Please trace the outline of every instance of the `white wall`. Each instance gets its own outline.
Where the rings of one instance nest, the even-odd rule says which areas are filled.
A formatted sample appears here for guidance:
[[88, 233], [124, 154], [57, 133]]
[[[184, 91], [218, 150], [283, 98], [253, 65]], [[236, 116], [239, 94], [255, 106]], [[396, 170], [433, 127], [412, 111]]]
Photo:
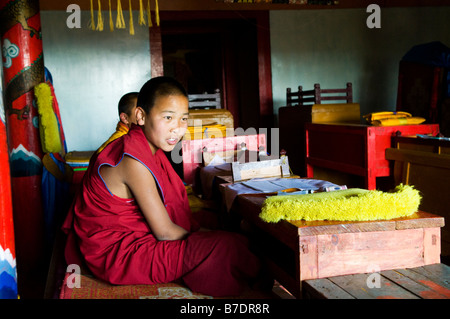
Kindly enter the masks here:
[[[114, 131], [118, 120], [117, 105], [121, 96], [130, 91], [139, 91], [141, 87], [150, 77], [150, 62], [149, 33], [147, 27], [139, 26], [137, 22], [138, 12], [134, 12], [134, 21], [135, 35], [130, 35], [128, 27], [128, 12], [124, 12], [124, 17], [127, 24], [127, 29], [115, 30], [111, 33], [106, 20], [104, 32], [89, 30], [90, 11], [82, 11], [81, 19], [82, 23], [80, 29], [69, 29], [66, 24], [66, 20], [69, 14], [63, 11], [41, 11], [41, 18], [44, 55], [44, 64], [51, 72], [56, 95], [58, 100], [68, 151], [96, 150]], [[107, 16], [107, 12], [103, 12], [104, 20]]]
[[369, 29], [366, 25], [366, 20], [370, 13], [366, 13], [366, 9], [275, 11], [270, 12], [274, 112], [278, 115], [278, 108], [286, 104], [286, 87], [296, 88], [300, 84], [306, 90], [313, 88], [314, 83], [320, 83], [323, 88], [344, 88], [346, 82], [353, 82], [354, 101], [360, 103], [362, 115], [370, 112], [384, 110], [395, 110], [396, 105], [399, 62], [406, 52], [415, 45], [435, 41], [439, 41], [450, 47], [450, 7], [435, 7], [433, 8], [381, 8], [381, 29]]
[[[368, 13], [363, 9], [270, 11], [273, 98], [274, 102], [274, 113], [278, 115], [278, 107], [285, 105], [285, 88], [301, 85], [306, 89], [312, 88], [315, 82], [325, 87], [344, 87], [346, 82], [353, 82], [354, 100], [360, 103], [362, 114], [380, 110], [393, 110], [396, 106], [398, 63], [406, 52], [414, 45], [438, 40], [450, 47], [450, 7], [417, 8], [385, 8], [381, 10], [381, 29], [368, 29], [366, 25]], [[121, 96], [130, 91], [138, 91], [144, 82], [150, 78], [150, 56], [148, 28], [137, 25], [137, 12], [134, 13], [136, 35], [130, 36], [128, 29], [109, 31], [106, 22], [104, 32], [93, 32], [88, 27], [90, 12], [82, 12], [82, 29], [69, 29], [66, 25], [68, 13], [61, 11], [42, 11], [41, 16], [45, 65], [52, 73], [69, 151], [95, 150], [112, 134], [118, 121], [117, 104]], [[124, 12], [125, 20], [128, 25], [128, 12]]]

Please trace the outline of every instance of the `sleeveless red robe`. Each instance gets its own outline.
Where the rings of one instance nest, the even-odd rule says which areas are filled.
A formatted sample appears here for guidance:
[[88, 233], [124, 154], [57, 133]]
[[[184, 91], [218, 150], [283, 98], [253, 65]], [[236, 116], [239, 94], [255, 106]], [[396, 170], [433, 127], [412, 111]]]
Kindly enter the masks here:
[[[133, 125], [129, 133], [112, 142], [101, 152], [93, 155], [88, 169], [84, 177], [81, 189], [76, 196], [63, 226], [68, 236], [65, 255], [68, 264], [80, 264], [79, 251], [83, 261], [95, 276], [113, 284], [148, 284], [165, 283], [181, 279], [191, 290], [213, 296], [228, 296], [240, 294], [246, 280], [256, 277], [259, 267], [259, 260], [248, 250], [245, 238], [237, 234], [221, 231], [197, 231], [199, 227], [192, 217], [183, 183], [161, 149], [153, 155], [143, 132], [139, 126]], [[154, 177], [169, 216], [174, 223], [191, 232], [185, 240], [158, 241], [153, 234], [137, 204], [133, 199], [125, 199], [117, 197], [108, 190], [99, 172], [102, 165], [117, 166], [124, 156], [133, 157], [147, 167]]]

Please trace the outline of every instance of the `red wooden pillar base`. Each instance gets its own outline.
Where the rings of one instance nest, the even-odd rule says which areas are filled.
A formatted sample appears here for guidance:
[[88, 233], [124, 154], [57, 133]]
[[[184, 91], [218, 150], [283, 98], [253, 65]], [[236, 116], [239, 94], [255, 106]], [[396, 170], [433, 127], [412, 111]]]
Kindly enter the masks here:
[[0, 0], [0, 13], [1, 35], [3, 54], [2, 58], [3, 68], [5, 107], [10, 163], [14, 226], [16, 247], [19, 296], [23, 299], [30, 298], [42, 298], [45, 284], [46, 270], [43, 240], [44, 236], [42, 199], [41, 194], [42, 170], [42, 151], [39, 134], [37, 109], [34, 104], [34, 87], [44, 81], [44, 68], [40, 18], [38, 0]]

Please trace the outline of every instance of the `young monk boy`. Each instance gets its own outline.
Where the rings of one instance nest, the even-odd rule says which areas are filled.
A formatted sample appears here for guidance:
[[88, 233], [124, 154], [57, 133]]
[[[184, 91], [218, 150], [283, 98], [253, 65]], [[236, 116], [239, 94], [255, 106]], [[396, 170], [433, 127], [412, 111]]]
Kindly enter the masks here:
[[109, 143], [121, 136], [127, 133], [132, 124], [136, 124], [136, 119], [135, 114], [136, 106], [137, 102], [138, 92], [131, 92], [122, 96], [118, 104], [119, 121], [116, 127], [116, 131], [112, 134], [106, 142], [101, 145], [97, 152], [101, 152]]
[[245, 239], [238, 234], [221, 231], [198, 231], [199, 227], [192, 218], [184, 185], [173, 169], [163, 151], [170, 152], [184, 135], [187, 128], [188, 110], [188, 99], [184, 88], [175, 80], [165, 77], [150, 79], [142, 88], [137, 101], [136, 116], [137, 125], [132, 125], [128, 133], [108, 144], [103, 151], [94, 155], [84, 178], [81, 191], [75, 199], [71, 210], [63, 228], [70, 231], [66, 251], [66, 259], [69, 264], [80, 262], [76, 255], [78, 245], [83, 260], [94, 275], [113, 284], [154, 284], [182, 280], [191, 290], [213, 296], [227, 296], [238, 295], [250, 280], [255, 279], [260, 268], [258, 259], [248, 250]]

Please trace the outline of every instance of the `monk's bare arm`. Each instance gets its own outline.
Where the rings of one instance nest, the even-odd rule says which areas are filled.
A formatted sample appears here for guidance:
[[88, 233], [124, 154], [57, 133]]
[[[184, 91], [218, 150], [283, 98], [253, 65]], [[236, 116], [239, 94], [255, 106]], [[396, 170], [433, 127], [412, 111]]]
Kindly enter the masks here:
[[[101, 172], [108, 187], [114, 194], [120, 197], [130, 198], [127, 196], [119, 196], [126, 195], [127, 191], [134, 197], [153, 233], [158, 240], [174, 240], [183, 239], [188, 233], [185, 229], [173, 223], [170, 218], [167, 212], [159, 194], [154, 177], [148, 169], [142, 164], [136, 160], [125, 155], [120, 164], [115, 167], [104, 167]], [[114, 193], [115, 188], [120, 194]], [[114, 169], [116, 171], [111, 174]]]

